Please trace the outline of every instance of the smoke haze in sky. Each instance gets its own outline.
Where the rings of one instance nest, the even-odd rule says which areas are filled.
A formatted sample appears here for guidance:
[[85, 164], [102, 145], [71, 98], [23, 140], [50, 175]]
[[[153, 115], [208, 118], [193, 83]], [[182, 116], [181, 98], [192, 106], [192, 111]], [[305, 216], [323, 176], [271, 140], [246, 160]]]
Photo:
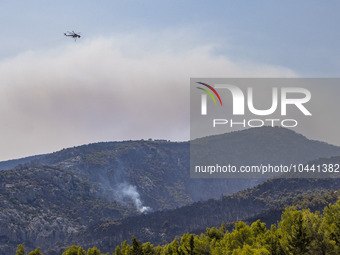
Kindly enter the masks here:
[[[150, 35], [144, 34], [143, 40], [138, 40], [139, 34], [109, 38], [99, 38], [49, 50], [29, 51], [12, 58], [0, 61], [0, 74], [2, 81], [0, 88], [0, 114], [2, 122], [0, 139], [5, 146], [0, 147], [0, 160], [51, 152], [67, 147], [101, 141], [159, 138], [174, 140], [189, 140], [189, 77], [217, 77], [221, 76], [248, 77], [291, 77], [297, 74], [286, 68], [247, 62], [236, 62], [215, 53], [215, 45], [191, 45], [192, 37], [186, 44], [183, 38], [178, 48], [174, 38], [183, 37], [181, 32], [170, 32], [156, 42], [152, 33]], [[170, 45], [162, 44], [163, 40]]]

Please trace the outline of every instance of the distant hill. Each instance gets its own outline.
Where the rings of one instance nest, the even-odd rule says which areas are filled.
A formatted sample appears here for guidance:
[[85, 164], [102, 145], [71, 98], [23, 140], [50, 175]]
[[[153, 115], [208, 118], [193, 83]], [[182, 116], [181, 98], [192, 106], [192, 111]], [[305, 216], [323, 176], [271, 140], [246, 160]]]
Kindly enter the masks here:
[[[86, 233], [86, 229], [97, 228], [103, 230], [103, 223], [106, 222], [108, 227], [114, 225], [131, 226], [132, 219], [153, 219], [155, 223], [159, 223], [163, 216], [162, 211], [169, 212], [177, 208], [185, 215], [190, 216], [196, 210], [199, 215], [200, 207], [183, 207], [196, 202], [203, 204], [209, 199], [216, 199], [259, 184], [262, 180], [256, 179], [191, 179], [189, 173], [189, 142], [147, 141], [125, 141], [90, 144], [66, 149], [50, 154], [8, 162], [3, 162], [2, 166], [12, 166], [13, 170], [0, 171], [0, 230], [0, 253], [12, 252], [17, 244], [25, 242], [27, 248], [39, 246], [43, 248], [49, 247], [54, 243], [60, 247], [69, 236], [73, 237], [81, 233]], [[340, 155], [340, 148], [329, 144], [311, 140], [288, 129], [262, 127], [202, 139], [210, 139], [231, 158], [249, 164], [256, 164], [259, 159], [271, 161], [290, 160], [301, 163], [320, 158]], [[256, 211], [252, 214], [248, 213], [249, 207], [243, 207], [249, 215], [239, 215], [226, 211], [231, 216], [225, 220], [235, 220], [239, 217], [251, 217], [267, 211]], [[183, 219], [183, 228], [178, 228], [178, 233], [187, 227], [191, 230], [200, 229], [203, 225], [198, 221], [191, 226], [190, 219], [186, 225]], [[205, 204], [218, 212], [218, 203]], [[116, 241], [121, 240], [125, 234], [113, 235]], [[214, 224], [221, 218], [216, 215], [216, 221], [210, 222], [207, 218], [206, 223]], [[243, 200], [244, 206], [252, 204], [251, 200]], [[325, 180], [326, 186], [337, 185]], [[256, 204], [260, 210], [264, 205]], [[201, 151], [207, 155], [210, 151]], [[168, 225], [165, 221], [164, 229]]]
[[33, 156], [17, 159], [9, 160], [0, 162], [0, 171], [3, 170], [8, 170], [13, 169], [21, 165], [23, 165], [29, 162], [31, 162], [35, 160], [40, 158], [41, 157], [45, 155], [36, 155], [38, 156]]
[[[304, 136], [286, 128], [278, 127], [263, 127], [259, 128], [255, 128], [197, 139], [191, 142], [192, 159], [197, 161], [199, 165], [214, 165], [218, 162], [221, 166], [229, 164], [237, 166], [244, 165], [252, 166], [253, 165], [258, 166], [262, 164], [280, 165], [281, 164], [285, 165], [305, 163], [309, 161], [323, 157], [339, 156], [339, 147], [333, 146], [323, 142], [308, 139]], [[240, 174], [241, 178], [244, 178], [245, 174]], [[201, 160], [202, 164], [199, 163]]]
[[[108, 200], [112, 198], [115, 190], [123, 183], [136, 187], [142, 201], [148, 206], [155, 210], [170, 209], [189, 204], [195, 201], [202, 201], [212, 198], [219, 198], [223, 195], [230, 194], [254, 186], [262, 181], [257, 179], [240, 179], [236, 180], [222, 179], [207, 180], [203, 179], [190, 179], [188, 168], [189, 168], [190, 147], [189, 142], [145, 141], [126, 141], [122, 142], [110, 142], [85, 145], [66, 149], [34, 159], [31, 165], [52, 165], [64, 169], [73, 170], [80, 178], [86, 178], [100, 185], [102, 189], [106, 191]], [[340, 156], [340, 148], [323, 142], [310, 140], [300, 134], [286, 128], [274, 127], [260, 127], [199, 139], [193, 142], [194, 146], [208, 143], [218, 150], [223, 152], [221, 157], [236, 164], [256, 165], [265, 162], [276, 164], [285, 163], [303, 163], [323, 157]], [[202, 158], [214, 160], [217, 154], [201, 145], [198, 150]]]

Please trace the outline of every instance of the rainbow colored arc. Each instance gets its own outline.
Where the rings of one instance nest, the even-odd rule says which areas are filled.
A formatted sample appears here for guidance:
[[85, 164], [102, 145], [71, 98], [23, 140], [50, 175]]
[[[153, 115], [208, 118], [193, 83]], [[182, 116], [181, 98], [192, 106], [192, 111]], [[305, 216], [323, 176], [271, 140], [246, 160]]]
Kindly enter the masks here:
[[[197, 83], [207, 87], [208, 88], [216, 95], [219, 100], [219, 101], [222, 107], [222, 102], [220, 97], [216, 90], [211, 86], [205, 83], [199, 82], [197, 82]], [[214, 97], [210, 91], [206, 89], [199, 87], [197, 87], [197, 88], [206, 92], [213, 100], [216, 106], [217, 103]]]

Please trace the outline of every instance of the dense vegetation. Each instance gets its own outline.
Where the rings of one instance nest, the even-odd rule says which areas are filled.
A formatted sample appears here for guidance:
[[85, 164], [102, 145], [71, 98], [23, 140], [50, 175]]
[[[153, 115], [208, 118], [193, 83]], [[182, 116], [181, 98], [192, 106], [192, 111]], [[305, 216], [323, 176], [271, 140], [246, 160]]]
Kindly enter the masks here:
[[[76, 243], [88, 247], [96, 246], [102, 250], [111, 251], [123, 240], [128, 240], [133, 235], [143, 242], [150, 242], [157, 245], [171, 242], [176, 236], [180, 236], [187, 232], [199, 234], [205, 231], [206, 227], [218, 226], [223, 222], [234, 222], [237, 220], [242, 220], [250, 223], [259, 219], [268, 226], [280, 220], [282, 212], [284, 211], [285, 207], [294, 206], [298, 209], [310, 209], [312, 212], [317, 211], [322, 211], [324, 207], [331, 203], [336, 203], [339, 194], [336, 190], [340, 189], [339, 179], [330, 180], [302, 179], [277, 179], [273, 180], [269, 180], [253, 188], [230, 195], [218, 200], [211, 200], [204, 202], [200, 202], [173, 210], [162, 211], [125, 219], [120, 222], [104, 222], [99, 225], [93, 225], [76, 238], [69, 240], [68, 244], [72, 244]], [[228, 230], [232, 230], [233, 225], [227, 225]]]
[[[307, 254], [340, 254], [340, 199], [335, 203], [325, 207], [322, 215], [318, 210], [314, 213], [307, 209], [299, 210], [294, 207], [287, 207], [281, 216], [281, 220], [276, 224], [272, 224], [268, 230], [266, 224], [258, 220], [249, 225], [242, 221], [236, 223], [233, 230], [230, 233], [224, 223], [218, 228], [207, 228], [205, 233], [198, 235], [186, 233], [172, 242], [162, 246], [155, 246], [149, 242], [142, 243], [133, 237], [131, 245], [125, 241], [115, 249], [113, 255], [161, 255], [165, 254], [174, 255], [214, 254], [218, 255], [227, 254], [233, 255], [252, 254], [266, 255]], [[73, 245], [61, 254], [66, 255], [98, 255], [103, 254], [95, 247], [89, 248], [87, 252], [81, 247]], [[17, 249], [16, 255], [22, 255], [26, 254], [23, 245], [19, 245]], [[27, 254], [29, 255], [38, 255], [43, 254], [38, 247], [37, 249]]]

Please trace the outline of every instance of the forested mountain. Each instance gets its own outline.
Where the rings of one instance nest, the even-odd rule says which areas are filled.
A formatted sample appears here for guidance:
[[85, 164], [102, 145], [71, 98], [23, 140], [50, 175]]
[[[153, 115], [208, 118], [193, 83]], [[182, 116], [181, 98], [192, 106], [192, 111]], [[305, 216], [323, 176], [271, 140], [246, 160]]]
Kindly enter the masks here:
[[[243, 198], [239, 193], [230, 197], [221, 197], [257, 185], [262, 180], [254, 179], [191, 179], [189, 172], [189, 142], [149, 141], [136, 141], [110, 142], [85, 145], [31, 158], [3, 163], [0, 167], [17, 165], [13, 169], [0, 172], [0, 253], [6, 254], [13, 251], [18, 243], [25, 243], [28, 248], [40, 246], [44, 249], [48, 247], [60, 247], [74, 241], [91, 244], [96, 242], [104, 247], [110, 247], [124, 239], [130, 239], [129, 235], [134, 234], [144, 240], [148, 237], [156, 242], [168, 241], [164, 237], [178, 235], [185, 231], [199, 231], [209, 225], [218, 225], [223, 221], [230, 221], [262, 216], [273, 208], [263, 202], [270, 200], [270, 195], [261, 200], [261, 194], [265, 194], [274, 186], [286, 189], [293, 180], [283, 180], [281, 186], [277, 183], [269, 185], [270, 181], [260, 185], [260, 193]], [[202, 139], [211, 139], [232, 159], [241, 158], [245, 164], [256, 164], [260, 158], [266, 161], [283, 159], [301, 163], [319, 158], [340, 155], [339, 147], [316, 141], [312, 141], [290, 130], [282, 128], [272, 128], [266, 127], [251, 129]], [[338, 181], [334, 180], [320, 180], [314, 184], [312, 179], [298, 184], [304, 191], [325, 188], [338, 189]], [[273, 200], [281, 206], [274, 207], [280, 211], [284, 204], [291, 204], [296, 194], [288, 191]], [[213, 216], [202, 219], [202, 215], [209, 215]], [[204, 201], [214, 198], [219, 200]], [[96, 236], [89, 235], [92, 231]]]
[[[266, 181], [252, 188], [241, 191], [232, 195], [228, 195], [218, 200], [213, 199], [203, 202], [197, 202], [191, 205], [172, 210], [161, 211], [150, 214], [126, 218], [121, 221], [108, 221], [91, 227], [87, 229], [82, 233], [74, 236], [70, 243], [76, 243], [81, 244], [85, 247], [96, 246], [104, 250], [111, 250], [123, 240], [127, 240], [134, 236], [144, 242], [149, 241], [157, 245], [166, 243], [171, 241], [176, 237], [188, 232], [194, 233], [198, 234], [204, 232], [206, 227], [218, 226], [223, 222], [228, 223], [240, 220], [251, 222], [255, 221], [259, 219], [269, 225], [277, 222], [280, 218], [282, 212], [286, 206], [295, 206], [300, 209], [310, 208], [312, 211], [321, 210], [330, 203], [334, 202], [338, 199], [340, 188], [340, 178], [332, 179], [274, 179]], [[340, 157], [331, 159], [332, 162], [340, 162]], [[329, 160], [321, 160], [320, 162], [330, 162]]]
[[[190, 147], [189, 142], [171, 142], [162, 140], [154, 141], [132, 141], [99, 143], [80, 146], [66, 149], [50, 154], [39, 156], [29, 161], [25, 160], [21, 165], [32, 166], [42, 166], [46, 165], [69, 170], [82, 179], [86, 179], [99, 185], [101, 189], [106, 192], [107, 199], [118, 199], [115, 191], [134, 186], [140, 195], [141, 200], [148, 206], [155, 210], [169, 209], [212, 198], [218, 198], [222, 195], [229, 194], [254, 186], [262, 181], [255, 179], [240, 180], [218, 179], [211, 180], [199, 179], [190, 179], [189, 172], [189, 159]], [[274, 163], [278, 164], [287, 162], [292, 163], [303, 163], [320, 158], [340, 155], [340, 148], [326, 143], [310, 140], [300, 134], [288, 129], [276, 127], [261, 127], [204, 138], [194, 141], [194, 145], [208, 143], [214, 145], [215, 150], [224, 151], [220, 154], [229, 161], [238, 164], [256, 165], [263, 162]], [[215, 152], [200, 146], [198, 150], [203, 158], [215, 159]]]
[[305, 163], [309, 161], [324, 157], [339, 156], [340, 152], [338, 147], [322, 142], [308, 139], [304, 136], [286, 128], [278, 127], [262, 127], [260, 128], [255, 128], [212, 136], [197, 139], [191, 142], [192, 152], [199, 155], [198, 157], [203, 159], [205, 164], [215, 164], [220, 161], [225, 161], [235, 165], [259, 165], [262, 163], [268, 163], [277, 165], [295, 163], [293, 164]]

